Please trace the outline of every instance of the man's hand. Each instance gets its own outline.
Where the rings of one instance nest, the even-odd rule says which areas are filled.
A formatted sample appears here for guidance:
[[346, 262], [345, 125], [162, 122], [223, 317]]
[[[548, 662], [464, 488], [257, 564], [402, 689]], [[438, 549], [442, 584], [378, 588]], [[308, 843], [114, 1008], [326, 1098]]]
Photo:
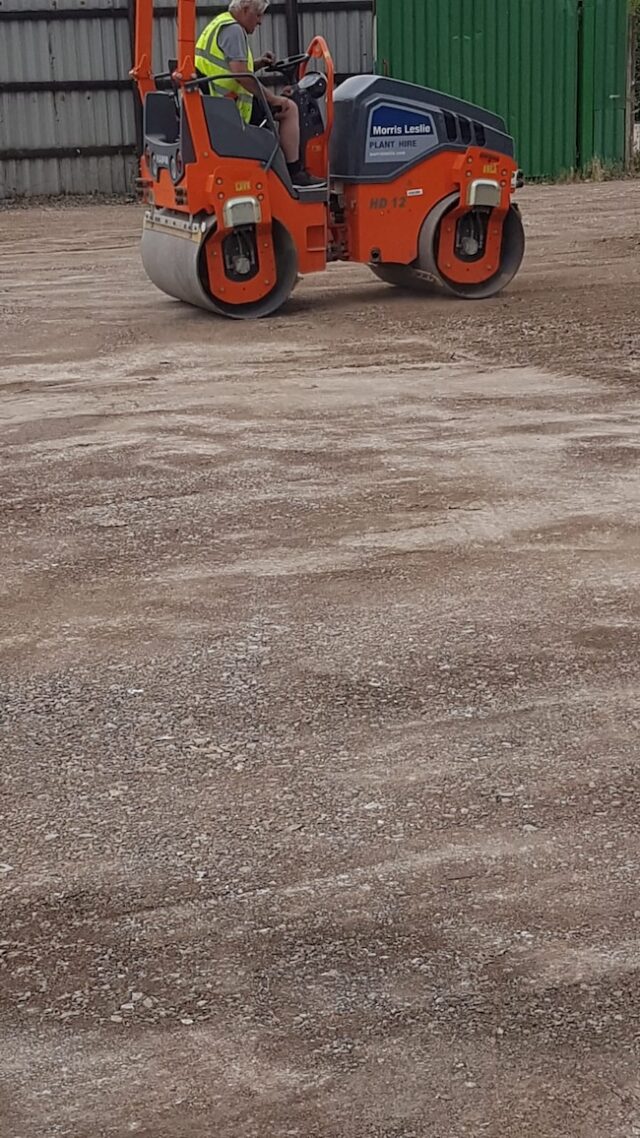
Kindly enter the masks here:
[[256, 60], [254, 66], [257, 71], [276, 62], [276, 55], [272, 52], [268, 51], [262, 56]]
[[273, 114], [276, 121], [283, 114], [287, 112], [289, 106], [290, 100], [283, 97], [274, 95], [268, 99]]

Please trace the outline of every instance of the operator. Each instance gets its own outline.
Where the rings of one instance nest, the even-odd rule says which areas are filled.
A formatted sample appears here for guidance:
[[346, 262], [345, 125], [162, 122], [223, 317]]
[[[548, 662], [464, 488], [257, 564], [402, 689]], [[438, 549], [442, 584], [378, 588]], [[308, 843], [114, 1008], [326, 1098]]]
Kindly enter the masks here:
[[[261, 23], [270, 0], [230, 0], [228, 11], [214, 18], [205, 28], [197, 40], [195, 60], [196, 70], [204, 77], [211, 77], [210, 91], [212, 95], [233, 98], [245, 125], [251, 121], [254, 96], [258, 90], [258, 80], [249, 78], [227, 79], [217, 77], [232, 73], [251, 73], [275, 61], [275, 56], [270, 52], [254, 61], [248, 38]], [[263, 88], [264, 94], [279, 125], [280, 142], [292, 181], [297, 187], [322, 186], [324, 182], [303, 170], [300, 158], [300, 127], [298, 107], [294, 101]]]

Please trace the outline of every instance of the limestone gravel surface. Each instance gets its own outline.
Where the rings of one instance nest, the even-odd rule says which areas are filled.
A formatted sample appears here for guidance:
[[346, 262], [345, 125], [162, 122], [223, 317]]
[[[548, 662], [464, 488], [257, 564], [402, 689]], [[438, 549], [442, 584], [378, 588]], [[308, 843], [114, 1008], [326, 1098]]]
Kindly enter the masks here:
[[525, 190], [521, 200], [530, 249], [522, 273], [503, 297], [478, 305], [394, 293], [360, 267], [340, 266], [302, 284], [280, 316], [252, 326], [221, 322], [166, 299], [145, 280], [138, 258], [139, 209], [113, 205], [4, 211], [0, 217], [1, 467], [0, 1133], [9, 1138], [464, 1138], [630, 1138], [640, 1134], [639, 1017], [640, 442], [639, 427], [640, 182]]

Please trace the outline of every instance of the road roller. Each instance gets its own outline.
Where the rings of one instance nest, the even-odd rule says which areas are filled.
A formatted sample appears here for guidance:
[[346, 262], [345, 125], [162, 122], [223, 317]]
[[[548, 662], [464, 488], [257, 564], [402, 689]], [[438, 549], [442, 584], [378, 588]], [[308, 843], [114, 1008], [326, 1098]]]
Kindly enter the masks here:
[[[493, 297], [512, 281], [522, 262], [525, 244], [522, 220], [514, 196], [520, 182], [513, 142], [501, 117], [456, 98], [406, 82], [371, 74], [351, 77], [336, 86], [333, 60], [327, 42], [317, 35], [302, 54], [278, 61], [258, 75], [255, 121], [246, 126], [233, 99], [209, 94], [209, 82], [195, 72], [196, 0], [177, 0], [177, 56], [160, 75], [152, 69], [153, 0], [136, 0], [136, 60], [132, 71], [143, 105], [143, 147], [138, 185], [145, 206], [141, 256], [147, 276], [165, 294], [219, 315], [239, 319], [266, 317], [283, 307], [302, 275], [324, 271], [331, 261], [361, 262], [387, 284], [414, 291], [437, 291], [467, 300]], [[298, 105], [301, 125], [301, 162], [322, 184], [296, 187], [291, 180], [262, 83], [286, 89]]]

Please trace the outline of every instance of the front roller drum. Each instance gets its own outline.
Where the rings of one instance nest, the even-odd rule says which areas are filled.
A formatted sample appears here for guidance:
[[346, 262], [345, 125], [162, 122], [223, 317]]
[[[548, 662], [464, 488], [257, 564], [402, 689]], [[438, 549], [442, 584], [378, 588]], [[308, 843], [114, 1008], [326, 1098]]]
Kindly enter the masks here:
[[272, 232], [275, 279], [272, 289], [258, 300], [231, 304], [215, 291], [215, 285], [211, 280], [207, 244], [216, 240], [216, 219], [208, 215], [198, 220], [164, 210], [154, 210], [145, 215], [141, 252], [143, 265], [149, 279], [162, 291], [174, 298], [216, 314], [235, 319], [253, 319], [271, 315], [283, 305], [292, 293], [298, 278], [297, 256], [293, 241], [287, 230], [277, 221], [273, 222]]
[[463, 299], [484, 299], [497, 295], [512, 281], [521, 266], [525, 249], [525, 237], [520, 212], [517, 206], [511, 205], [504, 219], [498, 268], [487, 280], [472, 283], [449, 278], [439, 258], [442, 227], [449, 215], [454, 215], [459, 201], [457, 195], [450, 195], [433, 209], [424, 222], [420, 233], [418, 258], [409, 265], [390, 263], [370, 266], [375, 275], [386, 283], [413, 291], [444, 292]]

